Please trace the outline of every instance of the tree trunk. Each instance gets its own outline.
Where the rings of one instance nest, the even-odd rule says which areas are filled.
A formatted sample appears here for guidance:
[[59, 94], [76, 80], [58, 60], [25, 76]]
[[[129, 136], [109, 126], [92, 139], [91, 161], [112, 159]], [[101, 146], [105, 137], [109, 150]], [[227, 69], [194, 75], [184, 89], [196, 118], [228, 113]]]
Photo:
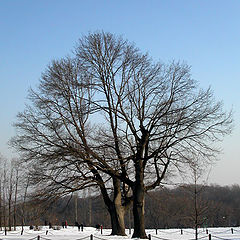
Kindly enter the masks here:
[[109, 208], [109, 213], [111, 217], [112, 232], [111, 235], [115, 235], [124, 236], [126, 235], [125, 230], [125, 223], [124, 219], [125, 213], [125, 208], [126, 207], [122, 206], [122, 197], [121, 193], [120, 182], [118, 179], [114, 178], [113, 179], [113, 183], [114, 191], [113, 200], [108, 202], [109, 203], [108, 210]]
[[[125, 224], [124, 220], [125, 210], [125, 206], [122, 206], [122, 202], [121, 189], [120, 184], [121, 184], [119, 179], [112, 177], [113, 183], [113, 200], [111, 200], [108, 194], [104, 185], [105, 184], [100, 184], [100, 187], [102, 195], [105, 205], [106, 205], [111, 218], [112, 231], [111, 235], [115, 235], [124, 236], [126, 235], [125, 230]], [[100, 177], [98, 180], [100, 181]]]
[[144, 214], [144, 186], [141, 184], [136, 184], [133, 190], [133, 208], [134, 226], [134, 230], [132, 238], [139, 238], [143, 239], [147, 238], [146, 231], [145, 233]]
[[19, 181], [18, 172], [18, 168], [16, 168], [16, 176], [15, 189], [14, 204], [14, 213], [13, 217], [14, 225], [14, 229], [16, 232], [16, 216], [17, 202], [18, 185], [18, 179]]
[[125, 211], [123, 207], [113, 203], [111, 207], [110, 206], [111, 211], [110, 209], [109, 213], [111, 217], [111, 221], [112, 229], [111, 235], [115, 235], [124, 236], [126, 235], [125, 230], [125, 224], [124, 219]]
[[9, 188], [9, 194], [8, 198], [9, 196], [8, 203], [8, 223], [9, 231], [13, 230], [11, 229], [12, 227], [12, 191], [13, 187], [12, 176], [12, 169], [11, 171], [10, 181], [9, 185], [10, 183]]

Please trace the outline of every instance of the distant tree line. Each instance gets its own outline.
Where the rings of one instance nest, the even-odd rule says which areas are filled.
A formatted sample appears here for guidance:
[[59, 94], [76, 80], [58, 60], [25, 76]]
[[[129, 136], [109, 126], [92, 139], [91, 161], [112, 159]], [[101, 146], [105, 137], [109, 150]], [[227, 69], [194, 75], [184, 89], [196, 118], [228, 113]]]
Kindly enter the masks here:
[[[194, 227], [194, 191], [193, 193], [194, 185], [185, 185], [172, 189], [165, 189], [149, 193], [146, 199], [146, 228], [177, 228]], [[236, 226], [239, 226], [240, 222], [240, 189], [239, 185], [227, 186], [209, 185], [211, 186], [199, 186], [203, 189], [198, 196], [199, 214], [199, 226], [204, 227]]]
[[[149, 192], [146, 197], [146, 207], [145, 211], [146, 221], [146, 228], [177, 228], [194, 227], [194, 208], [193, 185], [185, 185], [174, 188], [166, 188], [155, 191]], [[201, 222], [202, 227], [235, 226], [240, 226], [240, 185], [228, 186], [208, 185], [202, 186], [202, 190], [198, 197], [200, 208], [199, 218], [203, 220]], [[78, 221], [87, 226], [94, 226], [99, 223], [107, 228], [111, 228], [111, 221], [101, 196], [96, 197], [78, 198]], [[57, 219], [62, 220], [67, 219], [70, 223], [74, 224], [75, 218], [75, 203], [73, 197], [70, 201], [67, 197], [60, 200], [49, 209], [42, 217], [41, 221], [45, 218], [54, 221], [53, 217], [55, 214]], [[129, 228], [129, 214], [126, 214], [125, 218], [126, 228]], [[131, 226], [133, 226], [132, 212], [130, 213]]]
[[[69, 225], [73, 225], [77, 222], [86, 226], [95, 226], [100, 223], [105, 228], [111, 228], [111, 221], [110, 216], [103, 201], [101, 196], [79, 196], [73, 195], [62, 198], [48, 206], [41, 202], [36, 200], [32, 201], [29, 199], [26, 203], [22, 195], [16, 202], [15, 195], [10, 202], [9, 197], [10, 191], [7, 196], [1, 188], [1, 228], [5, 227], [10, 228], [21, 225], [42, 225], [51, 223], [53, 225], [61, 225], [61, 223], [67, 221]], [[146, 195], [146, 206], [145, 210], [146, 222], [146, 228], [179, 228], [194, 227], [194, 216], [193, 185], [186, 185], [173, 188], [165, 188], [150, 192]], [[229, 186], [207, 185], [200, 187], [203, 189], [198, 197], [198, 201], [201, 211], [199, 211], [200, 227], [240, 226], [240, 185]], [[131, 209], [129, 213], [125, 215], [126, 228], [133, 227], [133, 219]]]

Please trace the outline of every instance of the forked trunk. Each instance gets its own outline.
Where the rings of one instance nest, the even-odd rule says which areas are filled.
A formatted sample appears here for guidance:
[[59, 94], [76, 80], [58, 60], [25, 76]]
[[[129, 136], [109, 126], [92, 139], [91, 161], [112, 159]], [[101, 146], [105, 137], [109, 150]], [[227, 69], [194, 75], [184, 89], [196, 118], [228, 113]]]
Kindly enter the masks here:
[[143, 239], [147, 238], [146, 232], [145, 232], [144, 213], [144, 188], [140, 183], [138, 186], [137, 184], [133, 190], [133, 208], [134, 226], [134, 232], [132, 238], [139, 238]]

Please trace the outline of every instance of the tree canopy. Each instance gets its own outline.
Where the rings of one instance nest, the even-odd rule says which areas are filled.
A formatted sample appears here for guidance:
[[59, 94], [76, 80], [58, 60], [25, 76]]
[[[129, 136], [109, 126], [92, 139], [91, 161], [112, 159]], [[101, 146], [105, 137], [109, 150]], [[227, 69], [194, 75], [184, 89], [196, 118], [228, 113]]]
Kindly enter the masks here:
[[38, 179], [35, 183], [50, 182], [49, 186], [55, 186], [60, 194], [67, 189], [74, 191], [84, 187], [88, 187], [101, 178], [101, 183], [109, 184], [109, 178], [121, 183], [121, 195], [126, 189], [131, 190], [133, 197], [134, 232], [133, 237], [145, 238], [144, 221], [144, 193], [155, 188], [160, 185], [170, 168], [179, 170], [196, 159], [203, 162], [211, 162], [218, 150], [214, 142], [222, 140], [225, 135], [230, 133], [232, 125], [232, 115], [223, 110], [221, 102], [215, 100], [211, 89], [201, 89], [196, 81], [192, 79], [189, 66], [184, 63], [174, 61], [169, 64], [153, 61], [149, 56], [127, 41], [110, 33], [98, 32], [81, 38], [77, 44], [73, 56], [53, 61], [49, 65], [42, 75], [38, 90], [31, 90], [29, 97], [32, 103], [19, 115], [15, 125], [19, 132], [12, 140], [12, 145], [21, 153], [23, 158], [33, 164], [33, 176]]

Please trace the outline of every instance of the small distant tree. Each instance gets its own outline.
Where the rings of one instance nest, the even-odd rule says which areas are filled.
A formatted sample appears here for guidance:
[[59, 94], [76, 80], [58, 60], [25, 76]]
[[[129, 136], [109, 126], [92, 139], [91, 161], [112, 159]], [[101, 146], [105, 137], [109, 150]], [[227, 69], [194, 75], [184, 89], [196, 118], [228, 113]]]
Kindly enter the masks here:
[[26, 213], [27, 201], [29, 200], [28, 196], [29, 186], [29, 175], [25, 175], [21, 182], [21, 191], [19, 205], [18, 204], [19, 210], [19, 214], [18, 214], [21, 220], [20, 219], [23, 232], [23, 228], [26, 223]]
[[[190, 161], [189, 168], [189, 173], [188, 178], [189, 176], [190, 182], [186, 185], [182, 185], [182, 187], [187, 193], [187, 198], [190, 198], [185, 200], [188, 201], [188, 205], [191, 206], [191, 210], [189, 215], [186, 217], [190, 220], [190, 224], [192, 221], [195, 231], [195, 239], [197, 240], [198, 238], [198, 228], [203, 225], [206, 224], [206, 218], [208, 211], [208, 200], [203, 198], [204, 191], [207, 186], [207, 180], [208, 176], [206, 177], [206, 169], [203, 165], [199, 165], [199, 160], [197, 161]], [[186, 175], [185, 178], [185, 182], [187, 178], [187, 176]]]
[[13, 220], [14, 230], [16, 230], [17, 222], [17, 208], [18, 198], [18, 194], [19, 178], [19, 165], [17, 164], [15, 165], [14, 186], [14, 192], [13, 209]]

